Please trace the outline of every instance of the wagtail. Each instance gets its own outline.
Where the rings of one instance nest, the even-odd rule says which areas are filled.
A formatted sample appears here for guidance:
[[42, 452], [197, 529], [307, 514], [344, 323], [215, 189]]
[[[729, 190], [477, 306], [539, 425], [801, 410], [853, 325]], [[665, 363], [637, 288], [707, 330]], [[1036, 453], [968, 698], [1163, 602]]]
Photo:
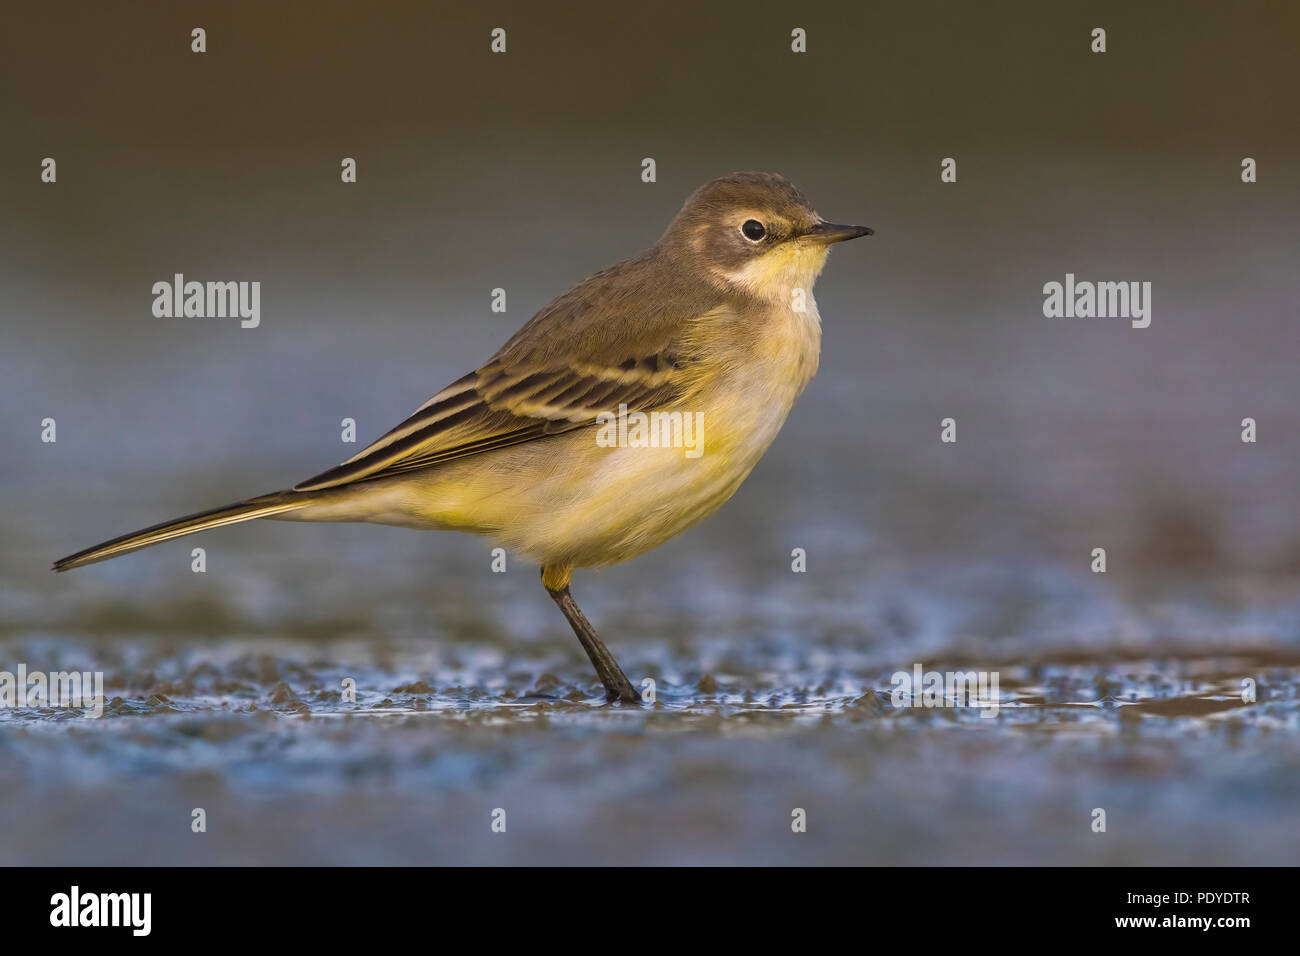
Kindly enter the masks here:
[[54, 562], [61, 572], [202, 530], [252, 519], [370, 522], [424, 529], [451, 529], [485, 536], [539, 564], [543, 585], [564, 614], [594, 665], [609, 701], [638, 702], [640, 696], [575, 602], [568, 588], [574, 569], [606, 567], [639, 555], [699, 522], [732, 496], [771, 444], [797, 398], [819, 367], [820, 318], [811, 290], [833, 243], [873, 234], [870, 228], [826, 222], [797, 188], [779, 174], [740, 172], [710, 182], [690, 196], [659, 240], [642, 253], [596, 273], [544, 307], [481, 367], [443, 389], [404, 421], [349, 460], [291, 488], [177, 519], [108, 541]]

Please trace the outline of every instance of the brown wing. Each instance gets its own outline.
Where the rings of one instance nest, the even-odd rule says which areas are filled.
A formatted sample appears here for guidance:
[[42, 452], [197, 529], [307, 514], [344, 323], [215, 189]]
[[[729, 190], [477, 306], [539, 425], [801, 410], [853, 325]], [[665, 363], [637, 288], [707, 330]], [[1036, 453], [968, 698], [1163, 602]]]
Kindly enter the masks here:
[[562, 295], [526, 323], [484, 366], [445, 388], [407, 419], [350, 460], [294, 487], [304, 492], [387, 476], [560, 433], [594, 423], [600, 412], [617, 412], [621, 403], [629, 410], [648, 410], [679, 398], [691, 376], [691, 328], [719, 307], [717, 294], [660, 257], [660, 251], [654, 248], [641, 256], [598, 273]]
[[660, 355], [629, 359], [612, 369], [586, 365], [533, 371], [505, 368], [491, 363], [443, 390], [414, 414], [350, 460], [293, 487], [298, 491], [311, 491], [396, 474], [467, 456], [556, 434], [594, 423], [600, 411], [617, 411], [621, 403], [631, 410], [645, 410], [672, 400], [679, 392], [673, 361]]

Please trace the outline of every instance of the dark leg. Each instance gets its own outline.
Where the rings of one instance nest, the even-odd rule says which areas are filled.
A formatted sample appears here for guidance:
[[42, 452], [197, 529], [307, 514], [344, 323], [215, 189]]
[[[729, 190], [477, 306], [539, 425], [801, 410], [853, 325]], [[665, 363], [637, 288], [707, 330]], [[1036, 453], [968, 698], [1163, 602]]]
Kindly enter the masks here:
[[547, 586], [547, 591], [564, 614], [591, 661], [605, 689], [607, 701], [621, 700], [626, 703], [640, 703], [641, 699], [609, 650], [602, 641], [574, 600], [567, 584], [557, 589]]

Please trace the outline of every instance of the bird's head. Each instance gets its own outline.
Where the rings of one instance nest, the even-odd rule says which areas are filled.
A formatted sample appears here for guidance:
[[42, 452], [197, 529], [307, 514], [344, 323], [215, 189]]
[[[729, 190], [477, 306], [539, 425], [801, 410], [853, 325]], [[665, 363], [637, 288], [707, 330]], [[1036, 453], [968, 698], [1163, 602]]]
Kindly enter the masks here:
[[873, 234], [871, 228], [828, 223], [814, 211], [804, 194], [781, 175], [757, 172], [740, 172], [709, 182], [689, 197], [659, 243], [674, 256], [686, 258], [716, 284], [767, 299], [788, 299], [793, 288], [810, 289], [823, 266], [831, 243]]

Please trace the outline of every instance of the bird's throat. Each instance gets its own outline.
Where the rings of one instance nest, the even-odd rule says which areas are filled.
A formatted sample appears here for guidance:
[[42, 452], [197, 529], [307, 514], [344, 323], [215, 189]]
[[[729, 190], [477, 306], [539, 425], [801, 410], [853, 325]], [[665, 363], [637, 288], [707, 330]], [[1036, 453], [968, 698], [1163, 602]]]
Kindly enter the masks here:
[[813, 286], [826, 261], [828, 250], [826, 245], [796, 241], [782, 244], [739, 268], [725, 273], [725, 278], [751, 295], [772, 303], [785, 302], [797, 309], [801, 299], [811, 299]]

